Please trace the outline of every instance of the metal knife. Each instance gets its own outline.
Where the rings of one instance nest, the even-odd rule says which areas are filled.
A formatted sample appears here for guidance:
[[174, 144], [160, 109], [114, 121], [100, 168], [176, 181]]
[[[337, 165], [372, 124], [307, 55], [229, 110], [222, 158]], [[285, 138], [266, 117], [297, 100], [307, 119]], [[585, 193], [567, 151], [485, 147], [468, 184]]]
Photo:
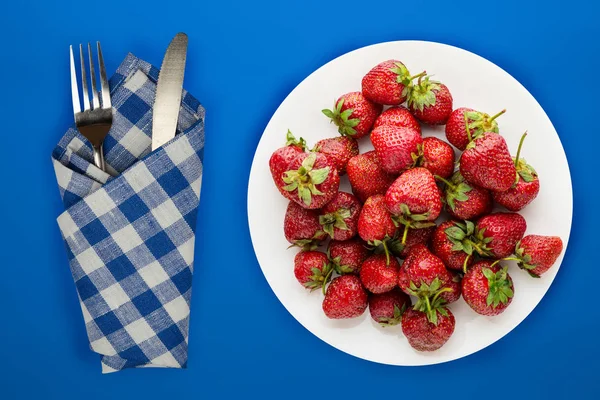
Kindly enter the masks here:
[[156, 91], [153, 111], [152, 132], [152, 151], [163, 145], [175, 136], [182, 95], [183, 83], [188, 39], [186, 33], [178, 33], [172, 40], [166, 51], [160, 70]]

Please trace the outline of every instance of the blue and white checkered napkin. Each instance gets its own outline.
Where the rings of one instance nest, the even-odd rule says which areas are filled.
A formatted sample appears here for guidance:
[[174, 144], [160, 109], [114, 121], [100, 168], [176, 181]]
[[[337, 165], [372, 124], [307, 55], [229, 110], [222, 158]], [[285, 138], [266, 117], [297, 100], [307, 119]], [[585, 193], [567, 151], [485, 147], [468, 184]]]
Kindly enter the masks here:
[[72, 273], [80, 301], [91, 349], [101, 355], [103, 373], [134, 367], [186, 368], [196, 219], [200, 194], [204, 140], [204, 109], [197, 100], [184, 91], [176, 137], [161, 148], [151, 153], [152, 108], [159, 70], [129, 54], [109, 82], [113, 107], [113, 126], [104, 143], [105, 160], [111, 176], [94, 166], [92, 146], [75, 128], [69, 129], [54, 150], [52, 157], [58, 183], [66, 211], [57, 218], [64, 239]]

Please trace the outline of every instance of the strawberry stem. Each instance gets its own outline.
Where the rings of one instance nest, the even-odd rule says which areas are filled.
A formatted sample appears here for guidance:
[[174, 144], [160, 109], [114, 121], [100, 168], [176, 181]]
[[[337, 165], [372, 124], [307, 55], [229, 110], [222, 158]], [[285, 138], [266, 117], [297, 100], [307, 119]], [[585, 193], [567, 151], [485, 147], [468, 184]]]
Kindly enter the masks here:
[[470, 142], [472, 142], [472, 136], [470, 130], [468, 119], [466, 112], [464, 114], [465, 127], [469, 143]]
[[322, 292], [324, 296], [326, 293], [326, 285], [331, 276], [333, 272], [334, 268], [331, 268], [327, 275], [325, 277], [322, 286]]
[[435, 179], [440, 181], [447, 185], [449, 188], [454, 190], [455, 189], [455, 185], [454, 185], [446, 179], [438, 175], [434, 175], [434, 177]]
[[527, 131], [525, 131], [520, 140], [516, 156], [514, 162], [515, 167], [518, 166], [518, 162], [519, 160], [522, 147], [524, 140], [527, 135]]
[[441, 294], [445, 292], [453, 291], [452, 290], [452, 289], [448, 287], [445, 287], [437, 292], [433, 298], [432, 301], [433, 304], [436, 304], [436, 301], [440, 295]]
[[500, 259], [493, 262], [490, 266], [490, 268], [494, 266], [500, 262], [503, 261], [511, 261], [509, 260], [517, 261], [521, 261], [521, 259], [514, 257], [505, 257], [507, 258]]
[[386, 265], [388, 265], [389, 267], [390, 261], [389, 251], [387, 245], [386, 240], [383, 240], [382, 243], [386, 257]]
[[503, 110], [491, 117], [489, 121], [490, 122], [494, 121], [495, 119], [506, 112], [506, 109], [503, 109]]
[[409, 224], [405, 224], [404, 231], [403, 230], [402, 244], [403, 246], [406, 242], [407, 235], [409, 228]]
[[409, 78], [411, 81], [415, 79], [415, 78], [419, 78], [418, 84], [419, 83], [420, 85], [421, 79], [422, 77], [426, 75], [426, 71], [424, 71], [419, 74], [412, 76]]
[[463, 263], [463, 272], [466, 273], [467, 273], [467, 268], [468, 262], [471, 256], [471, 254], [468, 254]]
[[428, 296], [424, 296], [424, 298], [426, 303], [428, 314], [427, 312], [428, 316], [431, 312], [431, 306]]

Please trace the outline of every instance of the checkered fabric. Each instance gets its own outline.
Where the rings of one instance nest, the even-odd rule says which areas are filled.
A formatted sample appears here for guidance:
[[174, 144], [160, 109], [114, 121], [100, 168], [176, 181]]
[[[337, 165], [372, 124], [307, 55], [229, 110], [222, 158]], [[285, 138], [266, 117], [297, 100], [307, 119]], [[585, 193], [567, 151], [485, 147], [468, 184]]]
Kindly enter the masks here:
[[109, 82], [113, 107], [113, 126], [103, 145], [108, 174], [94, 166], [91, 144], [74, 128], [69, 129], [54, 150], [52, 157], [60, 192], [66, 211], [58, 217], [58, 223], [64, 240], [72, 274], [80, 301], [91, 349], [101, 355], [102, 371], [106, 373], [134, 367], [186, 367], [196, 219], [201, 183], [204, 140], [204, 108], [184, 90], [176, 138], [151, 153], [152, 108], [159, 71], [147, 63], [129, 54]]

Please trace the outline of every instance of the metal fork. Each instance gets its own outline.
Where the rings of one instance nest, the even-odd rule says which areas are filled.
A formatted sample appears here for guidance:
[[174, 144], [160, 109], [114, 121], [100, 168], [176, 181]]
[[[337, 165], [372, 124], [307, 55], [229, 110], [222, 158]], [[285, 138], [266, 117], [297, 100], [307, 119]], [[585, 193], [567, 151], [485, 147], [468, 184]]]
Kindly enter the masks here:
[[93, 58], [90, 43], [87, 44], [88, 50], [91, 87], [91, 104], [87, 80], [83, 49], [81, 43], [79, 46], [81, 69], [81, 77], [84, 107], [82, 112], [79, 99], [79, 92], [72, 46], [70, 46], [70, 61], [72, 97], [75, 121], [77, 127], [81, 134], [91, 142], [94, 150], [94, 162], [97, 167], [105, 172], [105, 165], [102, 144], [112, 125], [112, 110], [109, 90], [105, 67], [101, 49], [100, 42], [97, 42], [97, 49], [102, 100], [102, 105], [100, 105], [96, 82]]

